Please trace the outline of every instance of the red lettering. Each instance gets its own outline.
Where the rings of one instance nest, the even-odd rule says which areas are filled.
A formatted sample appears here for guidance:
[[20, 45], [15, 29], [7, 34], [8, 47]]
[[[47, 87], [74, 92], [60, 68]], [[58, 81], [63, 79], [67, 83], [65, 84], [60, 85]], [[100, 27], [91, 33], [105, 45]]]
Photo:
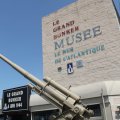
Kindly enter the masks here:
[[59, 24], [59, 20], [55, 20], [57, 21], [53, 22], [53, 26], [58, 25]]

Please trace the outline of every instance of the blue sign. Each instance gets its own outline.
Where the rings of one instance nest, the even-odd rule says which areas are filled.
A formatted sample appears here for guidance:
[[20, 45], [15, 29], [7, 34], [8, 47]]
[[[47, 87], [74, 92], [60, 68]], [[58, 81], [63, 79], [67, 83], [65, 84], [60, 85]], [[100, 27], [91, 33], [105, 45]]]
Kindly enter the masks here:
[[73, 67], [73, 63], [68, 63], [67, 66], [67, 73], [70, 74], [74, 72]]

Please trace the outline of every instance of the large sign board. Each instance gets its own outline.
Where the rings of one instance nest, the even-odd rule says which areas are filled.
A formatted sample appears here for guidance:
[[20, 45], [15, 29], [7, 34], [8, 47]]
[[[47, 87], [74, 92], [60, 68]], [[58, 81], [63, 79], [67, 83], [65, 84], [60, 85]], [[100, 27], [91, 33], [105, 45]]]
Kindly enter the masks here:
[[29, 87], [27, 86], [23, 86], [21, 87], [13, 88], [11, 89], [3, 90], [3, 98], [2, 111], [5, 112], [9, 112], [24, 111], [28, 111], [29, 109], [29, 99], [31, 91]]
[[68, 87], [70, 85], [74, 86], [79, 85], [87, 84], [92, 82], [108, 80], [116, 80], [120, 79], [120, 73], [119, 75], [120, 67], [120, 60], [119, 56], [120, 50], [119, 43], [120, 45], [120, 26], [117, 17], [116, 11], [112, 0], [79, 0], [61, 9], [56, 12], [44, 17], [42, 19], [43, 53], [44, 76], [48, 76], [55, 80], [61, 84]]

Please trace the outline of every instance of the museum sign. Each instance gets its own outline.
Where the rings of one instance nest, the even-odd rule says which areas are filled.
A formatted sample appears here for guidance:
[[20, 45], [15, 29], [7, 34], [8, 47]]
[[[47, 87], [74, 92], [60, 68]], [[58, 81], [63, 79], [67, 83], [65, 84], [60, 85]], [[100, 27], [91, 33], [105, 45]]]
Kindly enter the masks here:
[[4, 90], [3, 91], [3, 99], [2, 104], [3, 102], [2, 107], [2, 111], [4, 112], [8, 112], [23, 111], [28, 111], [29, 109], [29, 100], [31, 91], [29, 87], [27, 86], [24, 86], [20, 87], [10, 89]]

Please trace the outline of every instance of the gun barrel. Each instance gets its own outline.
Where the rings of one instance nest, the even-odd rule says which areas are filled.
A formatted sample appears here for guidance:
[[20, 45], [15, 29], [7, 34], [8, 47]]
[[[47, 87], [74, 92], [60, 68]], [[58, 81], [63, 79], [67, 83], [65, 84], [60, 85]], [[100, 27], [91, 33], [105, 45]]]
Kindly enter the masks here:
[[35, 92], [44, 98], [44, 99], [52, 104], [53, 104], [60, 109], [62, 109], [63, 106], [51, 96], [46, 93], [38, 88], [38, 87], [31, 84], [28, 84], [29, 87]]
[[47, 77], [43, 79], [45, 80], [43, 81], [47, 82], [52, 86], [67, 96], [72, 98], [76, 101], [79, 101], [80, 99], [81, 98], [77, 95], [73, 93], [59, 84], [52, 80], [51, 78]]
[[29, 80], [34, 84], [38, 86], [43, 89], [45, 90], [43, 91], [50, 95], [60, 103], [61, 103], [62, 105], [65, 100], [66, 99], [65, 96], [61, 95], [60, 93], [46, 85], [46, 82], [40, 80], [31, 74], [29, 73], [25, 70], [16, 64], [11, 61], [7, 58], [1, 54], [0, 53], [0, 58], [7, 63], [17, 71], [23, 75], [23, 76]]
[[79, 120], [82, 118], [86, 118], [92, 115], [92, 112], [87, 110], [83, 105], [79, 102], [80, 98], [79, 96], [75, 95], [69, 91], [65, 88], [58, 84], [52, 80], [48, 78], [47, 78], [44, 80], [48, 82], [47, 83], [43, 81], [40, 80], [22, 68], [16, 64], [14, 63], [4, 56], [0, 54], [0, 58], [7, 63], [17, 71], [20, 73], [26, 78], [31, 81], [34, 85], [35, 86], [29, 85], [29, 86], [35, 90], [38, 94], [42, 95], [42, 97], [47, 99], [47, 100], [55, 105], [62, 110], [63, 114], [60, 116], [65, 116], [67, 119], [69, 114], [70, 116], [71, 114], [71, 118], [75, 117], [75, 118], [79, 116], [80, 119]]

